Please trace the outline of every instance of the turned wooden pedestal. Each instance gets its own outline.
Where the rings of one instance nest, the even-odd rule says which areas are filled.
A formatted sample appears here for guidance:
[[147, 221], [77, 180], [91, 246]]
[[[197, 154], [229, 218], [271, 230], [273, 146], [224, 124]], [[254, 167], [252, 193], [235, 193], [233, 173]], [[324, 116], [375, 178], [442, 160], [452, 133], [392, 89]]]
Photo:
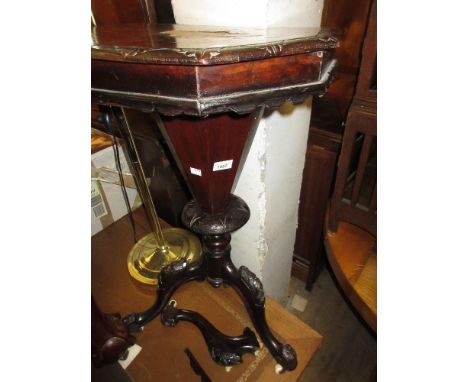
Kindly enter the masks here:
[[115, 106], [129, 107], [148, 112], [156, 112], [159, 126], [166, 137], [190, 186], [194, 199], [187, 204], [182, 213], [182, 221], [191, 230], [200, 236], [203, 244], [203, 254], [200, 261], [190, 263], [183, 259], [172, 263], [160, 272], [156, 302], [144, 312], [130, 314], [123, 320], [131, 332], [137, 331], [159, 315], [166, 326], [175, 326], [180, 320], [194, 323], [202, 333], [213, 359], [221, 365], [228, 366], [239, 364], [244, 353], [259, 350], [259, 343], [254, 333], [248, 328], [234, 337], [225, 336], [197, 312], [177, 307], [169, 303], [172, 294], [184, 283], [194, 280], [207, 280], [213, 287], [232, 286], [241, 296], [258, 335], [280, 366], [278, 371], [293, 370], [297, 365], [296, 353], [290, 345], [281, 343], [270, 329], [265, 316], [265, 297], [261, 281], [245, 266], [235, 267], [230, 258], [230, 233], [239, 229], [248, 221], [250, 214], [249, 208], [243, 200], [230, 193], [250, 130], [260, 118], [265, 108], [279, 107], [286, 99], [297, 104], [310, 95], [323, 93], [331, 80], [335, 62], [332, 58], [337, 41], [332, 32], [316, 28], [253, 30], [170, 25], [162, 26], [134, 24], [128, 25], [96, 27], [93, 32], [94, 44], [92, 50], [92, 99], [102, 105], [103, 113], [114, 113], [116, 126], [122, 123], [120, 111]]

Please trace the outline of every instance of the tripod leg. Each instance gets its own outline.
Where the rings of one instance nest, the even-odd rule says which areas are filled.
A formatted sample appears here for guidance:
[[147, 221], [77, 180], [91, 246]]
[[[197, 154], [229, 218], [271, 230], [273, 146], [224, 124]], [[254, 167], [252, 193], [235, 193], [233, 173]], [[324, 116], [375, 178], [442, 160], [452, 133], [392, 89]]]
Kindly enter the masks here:
[[297, 359], [295, 351], [289, 344], [283, 344], [274, 336], [269, 327], [265, 317], [265, 298], [262, 284], [258, 277], [246, 267], [242, 266], [237, 270], [230, 260], [226, 263], [225, 281], [237, 290], [243, 299], [253, 323], [260, 337], [269, 350], [272, 355], [275, 359], [282, 367], [281, 371], [288, 370], [294, 370], [297, 365]]
[[183, 259], [178, 260], [164, 267], [161, 271], [158, 284], [157, 297], [155, 303], [146, 311], [139, 313], [132, 313], [123, 319], [130, 332], [139, 331], [145, 325], [158, 316], [162, 310], [167, 304], [173, 293], [182, 285], [187, 282], [194, 280], [202, 281], [206, 278], [205, 263], [202, 256], [201, 261], [194, 263], [190, 263]]
[[190, 310], [180, 309], [176, 309], [173, 299], [161, 313], [161, 319], [164, 325], [174, 327], [180, 321], [185, 321], [193, 323], [200, 331], [204, 338], [211, 356], [215, 362], [223, 366], [232, 366], [242, 363], [242, 355], [246, 353], [255, 353], [259, 348], [259, 344], [253, 331], [246, 327], [242, 335], [233, 337], [225, 335], [217, 329], [206, 319], [198, 313]]

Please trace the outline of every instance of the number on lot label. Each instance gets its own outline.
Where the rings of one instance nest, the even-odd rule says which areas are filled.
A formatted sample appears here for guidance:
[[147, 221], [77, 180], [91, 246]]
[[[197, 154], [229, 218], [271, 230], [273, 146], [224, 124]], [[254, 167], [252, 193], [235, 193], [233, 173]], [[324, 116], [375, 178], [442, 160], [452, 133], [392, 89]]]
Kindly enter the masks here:
[[226, 170], [232, 168], [233, 160], [231, 159], [232, 160], [228, 160], [217, 162], [215, 162], [213, 166], [213, 171], [219, 171]]

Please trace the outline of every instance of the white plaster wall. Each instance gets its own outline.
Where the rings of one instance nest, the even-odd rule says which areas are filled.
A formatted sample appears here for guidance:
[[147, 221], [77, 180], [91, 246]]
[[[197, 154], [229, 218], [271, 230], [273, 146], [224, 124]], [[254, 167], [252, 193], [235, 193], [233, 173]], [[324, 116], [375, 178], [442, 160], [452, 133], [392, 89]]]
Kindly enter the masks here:
[[309, 27], [320, 26], [323, 4], [323, 0], [172, 0], [174, 15], [177, 24], [187, 24], [196, 25], [262, 27], [271, 26], [296, 27]]
[[231, 242], [232, 250], [232, 260], [236, 266], [245, 265], [251, 270], [262, 280], [262, 277], [264, 260], [267, 256], [268, 250], [266, 239], [264, 235], [264, 231], [266, 214], [266, 186], [265, 182], [267, 137], [267, 126], [264, 117], [260, 122], [254, 134], [252, 142], [236, 185], [234, 185], [233, 193], [245, 200], [249, 206], [251, 214], [249, 220], [246, 225], [239, 230], [233, 233]]
[[320, 26], [323, 6], [323, 0], [267, 0], [267, 20], [266, 22], [268, 26], [295, 27], [311, 27]]
[[[232, 234], [232, 258], [235, 265], [246, 265], [262, 280], [267, 294], [278, 300], [286, 298], [290, 275], [295, 235], [297, 224], [300, 189], [304, 164], [311, 108], [310, 99], [302, 105], [296, 107], [286, 103], [279, 111], [268, 112], [260, 122], [254, 137], [242, 171], [232, 192], [247, 201], [251, 211], [251, 218], [244, 228]], [[282, 26], [287, 27], [315, 27], [320, 25], [323, 0], [172, 0], [176, 23], [181, 24], [250, 27]]]
[[175, 20], [177, 24], [203, 25], [220, 26], [229, 26], [262, 27], [267, 26], [267, 14], [265, 11], [267, 6], [268, 0], [172, 0], [172, 4], [174, 13]]
[[311, 108], [311, 99], [309, 98], [304, 104], [297, 106], [287, 103], [265, 119], [267, 130], [266, 170], [264, 180], [266, 191], [266, 208], [265, 225], [263, 235], [268, 247], [268, 252], [262, 265], [262, 280], [267, 293], [279, 300], [286, 298], [288, 288], [298, 216], [298, 210], [303, 168], [304, 168]]

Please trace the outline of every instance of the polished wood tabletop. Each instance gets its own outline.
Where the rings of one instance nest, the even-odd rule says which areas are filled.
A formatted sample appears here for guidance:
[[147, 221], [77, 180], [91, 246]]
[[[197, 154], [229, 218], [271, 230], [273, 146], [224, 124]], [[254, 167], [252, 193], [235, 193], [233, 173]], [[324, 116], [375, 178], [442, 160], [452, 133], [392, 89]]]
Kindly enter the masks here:
[[243, 61], [248, 61], [335, 48], [339, 42], [335, 33], [329, 29], [313, 28], [241, 28], [206, 26], [198, 26], [171, 24], [126, 24], [94, 26], [92, 33], [92, 58], [130, 62], [142, 62], [162, 64], [199, 65], [209, 65], [222, 64]]

